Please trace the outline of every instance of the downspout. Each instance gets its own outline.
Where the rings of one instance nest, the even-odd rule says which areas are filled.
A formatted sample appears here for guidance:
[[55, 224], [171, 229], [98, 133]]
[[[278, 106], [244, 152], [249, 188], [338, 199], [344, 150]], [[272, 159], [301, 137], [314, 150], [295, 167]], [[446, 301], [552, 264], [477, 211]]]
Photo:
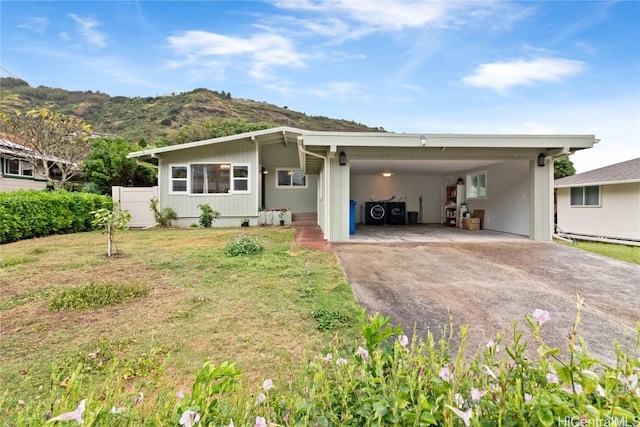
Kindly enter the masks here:
[[327, 241], [330, 235], [330, 231], [331, 223], [329, 219], [330, 205], [330, 197], [327, 197], [328, 192], [329, 188], [330, 178], [330, 168], [329, 161], [327, 156], [323, 156], [319, 154], [308, 151], [302, 147], [303, 136], [299, 136], [297, 139], [298, 148], [299, 152], [323, 159], [325, 172], [324, 176], [325, 184], [323, 187], [323, 196], [325, 200], [324, 212], [324, 218], [325, 226], [326, 230], [324, 234], [325, 236], [325, 241]]

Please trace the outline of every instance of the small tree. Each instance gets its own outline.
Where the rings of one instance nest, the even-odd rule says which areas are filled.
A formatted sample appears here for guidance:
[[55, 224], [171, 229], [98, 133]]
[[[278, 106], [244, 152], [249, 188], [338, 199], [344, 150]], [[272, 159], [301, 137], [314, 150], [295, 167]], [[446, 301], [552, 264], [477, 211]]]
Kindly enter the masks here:
[[121, 230], [126, 229], [128, 224], [131, 219], [131, 216], [128, 210], [121, 211], [118, 203], [115, 202], [111, 210], [103, 208], [90, 212], [94, 217], [92, 224], [99, 229], [103, 229], [105, 234], [107, 234], [107, 256], [111, 257], [113, 253], [111, 249], [115, 246], [114, 235], [116, 230]]
[[178, 219], [177, 213], [173, 209], [169, 207], [160, 210], [158, 206], [159, 202], [157, 199], [152, 199], [149, 207], [153, 210], [155, 220], [158, 225], [162, 227], [167, 227], [171, 226], [171, 221]]
[[199, 218], [200, 225], [206, 228], [210, 228], [214, 221], [220, 217], [220, 212], [213, 210], [210, 205], [206, 204], [201, 204], [197, 206], [203, 211]]
[[575, 175], [576, 171], [574, 166], [571, 160], [566, 156], [562, 156], [554, 159], [554, 179], [564, 178], [563, 177]]

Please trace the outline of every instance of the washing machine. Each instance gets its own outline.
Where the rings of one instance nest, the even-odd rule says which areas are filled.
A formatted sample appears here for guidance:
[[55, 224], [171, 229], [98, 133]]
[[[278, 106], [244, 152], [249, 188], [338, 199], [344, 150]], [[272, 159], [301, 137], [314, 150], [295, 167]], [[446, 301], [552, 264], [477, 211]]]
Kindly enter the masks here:
[[387, 224], [392, 225], [405, 225], [406, 209], [406, 202], [389, 202], [386, 204], [387, 210]]
[[365, 224], [372, 225], [384, 225], [386, 222], [387, 211], [386, 206], [386, 202], [365, 202]]

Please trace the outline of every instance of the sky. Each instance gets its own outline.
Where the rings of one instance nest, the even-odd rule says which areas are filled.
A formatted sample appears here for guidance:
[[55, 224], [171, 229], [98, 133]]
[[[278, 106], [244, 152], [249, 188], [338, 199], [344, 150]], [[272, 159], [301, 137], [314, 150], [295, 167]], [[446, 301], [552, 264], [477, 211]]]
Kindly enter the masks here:
[[549, 134], [594, 134], [600, 141], [594, 148], [576, 153], [571, 158], [578, 173], [640, 157], [640, 1], [542, 1], [520, 2], [495, 1], [355, 0], [179, 1], [0, 1], [0, 76], [21, 78], [34, 87], [41, 85], [79, 91], [99, 91], [114, 96], [159, 96], [201, 88], [229, 92], [233, 97], [262, 101], [313, 115], [348, 120], [398, 133]]

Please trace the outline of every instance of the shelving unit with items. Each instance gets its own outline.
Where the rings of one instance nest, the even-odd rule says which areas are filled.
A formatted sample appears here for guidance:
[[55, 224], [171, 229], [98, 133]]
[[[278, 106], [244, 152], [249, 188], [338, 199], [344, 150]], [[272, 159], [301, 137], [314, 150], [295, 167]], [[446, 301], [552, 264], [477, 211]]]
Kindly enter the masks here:
[[465, 185], [450, 185], [446, 187], [446, 194], [444, 212], [445, 225], [452, 227], [459, 227], [461, 219], [459, 215], [461, 203], [462, 205], [465, 200]]

